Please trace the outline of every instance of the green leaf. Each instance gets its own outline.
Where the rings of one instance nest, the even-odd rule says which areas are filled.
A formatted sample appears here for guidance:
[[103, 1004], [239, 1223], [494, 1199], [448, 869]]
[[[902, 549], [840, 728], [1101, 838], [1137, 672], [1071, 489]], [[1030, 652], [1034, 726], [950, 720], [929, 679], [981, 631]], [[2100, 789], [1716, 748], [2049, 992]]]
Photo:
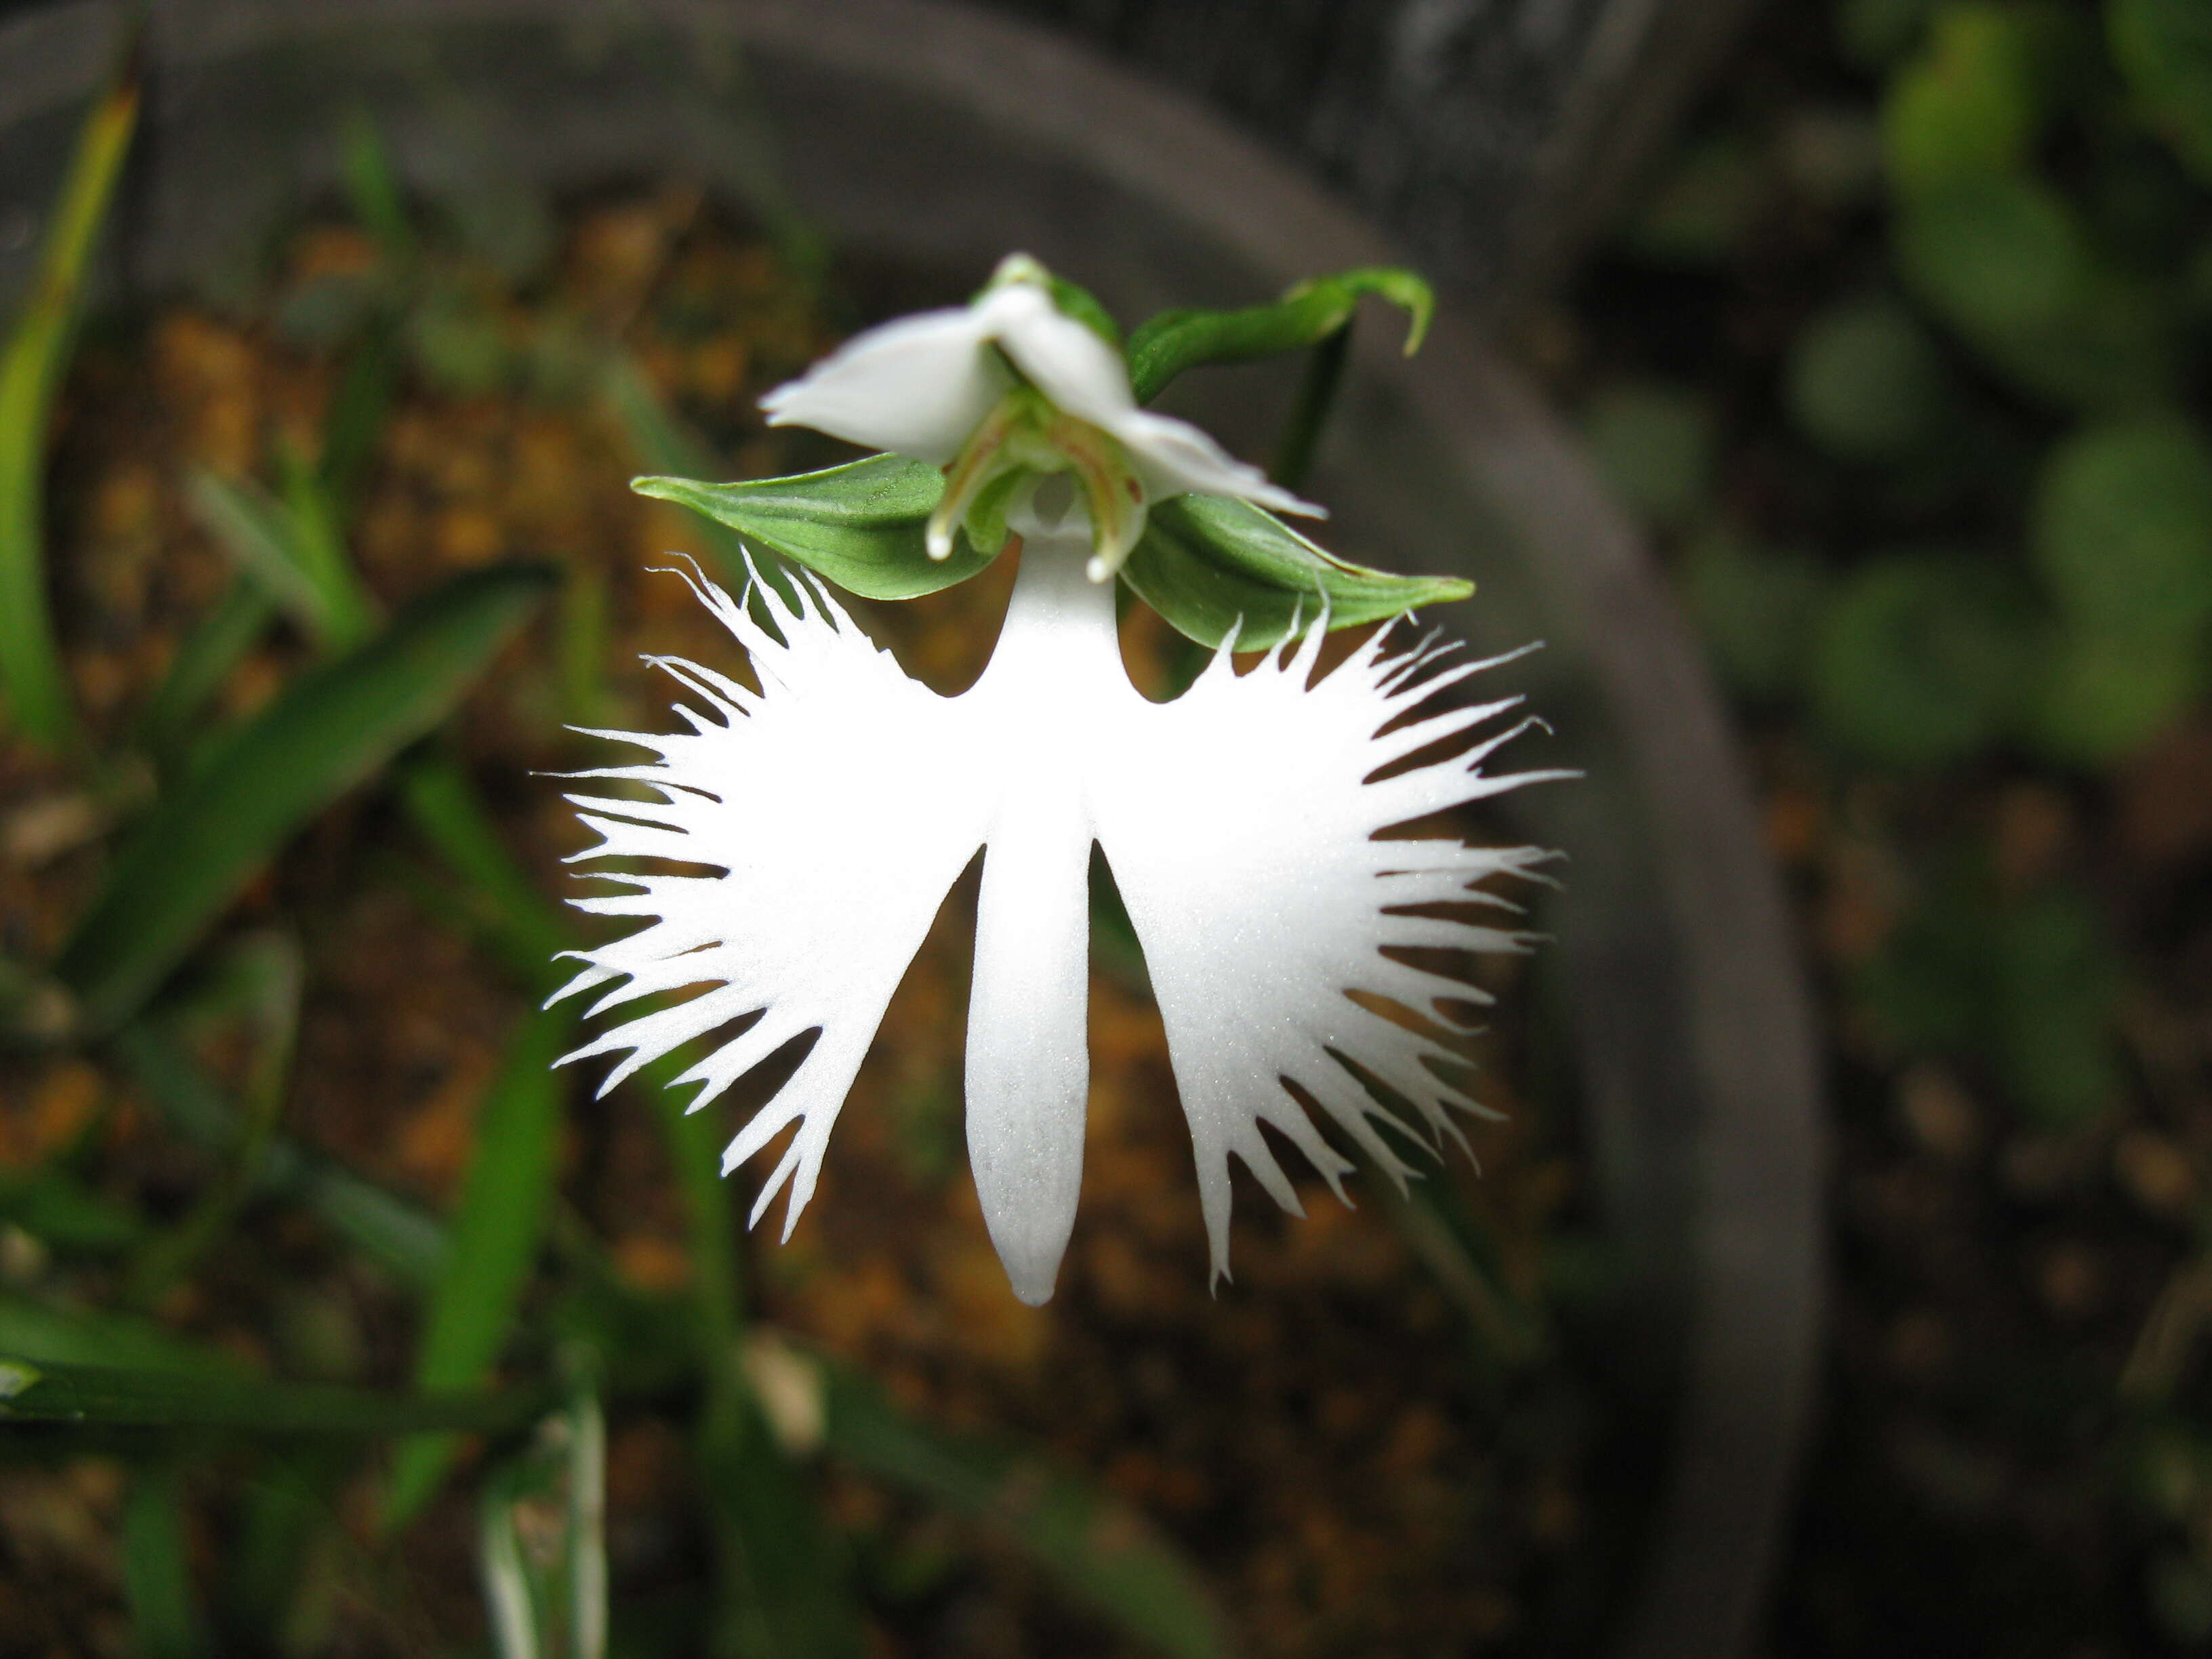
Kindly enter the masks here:
[[489, 939], [522, 983], [541, 995], [549, 994], [569, 976], [554, 959], [576, 942], [562, 913], [532, 882], [501, 836], [468, 773], [451, 753], [434, 751], [409, 758], [399, 776], [401, 798], [416, 829], [467, 885], [466, 902], [481, 910]]
[[1967, 556], [1893, 554], [1877, 557], [1852, 572], [1824, 617], [1814, 643], [1809, 689], [1814, 715], [1832, 738], [1872, 759], [1909, 768], [1934, 765], [1961, 757], [1999, 735], [2022, 695], [2039, 631], [2033, 607], [2007, 570], [1996, 563]]
[[414, 235], [404, 196], [377, 126], [367, 107], [356, 104], [348, 110], [341, 134], [344, 179], [354, 211], [362, 225], [381, 245], [387, 258], [404, 260], [414, 252]]
[[717, 484], [666, 476], [633, 479], [637, 494], [687, 507], [862, 598], [902, 600], [948, 587], [979, 574], [990, 562], [960, 533], [950, 556], [940, 562], [927, 556], [925, 526], [942, 493], [944, 481], [938, 470], [911, 458], [886, 454], [798, 477]]
[[137, 123], [141, 92], [133, 26], [119, 70], [87, 116], [44, 244], [28, 298], [0, 360], [0, 681], [15, 724], [33, 739], [49, 747], [61, 746], [76, 733], [76, 717], [53, 631], [46, 585], [44, 514], [46, 447], [52, 408], [66, 363], [90, 257], [110, 204]]
[[[443, 1230], [435, 1217], [326, 1158], [276, 1135], [268, 1140], [258, 1168], [261, 1188], [287, 1194], [307, 1208], [367, 1257], [408, 1284], [428, 1284], [442, 1264], [446, 1247]], [[122, 1030], [112, 1045], [151, 1100], [172, 1125], [212, 1157], [233, 1156], [246, 1132], [246, 1118], [166, 1034], [143, 1020]]]
[[1926, 332], [1906, 307], [1885, 296], [1869, 295], [1845, 301], [1815, 318], [1792, 344], [1787, 373], [1787, 393], [1792, 414], [1806, 434], [1839, 459], [1864, 463], [1907, 459], [1929, 443], [1946, 418], [1949, 396], [1941, 358]]
[[1875, 1026], [1907, 1052], [1978, 1058], [1990, 1068], [2014, 1107], [2038, 1126], [2061, 1130], [2075, 1127], [2107, 1103], [2120, 1086], [2113, 1038], [2121, 968], [2094, 904], [2084, 893], [2059, 886], [2018, 896], [2002, 891], [1983, 854], [1958, 858], [1928, 884], [1924, 896], [1878, 956], [1862, 970], [1856, 988]]
[[763, 1408], [773, 1392], [749, 1376], [735, 1344], [724, 1344], [708, 1356], [708, 1397], [694, 1439], [701, 1482], [708, 1499], [717, 1554], [714, 1651], [794, 1656], [794, 1659], [859, 1659], [867, 1648], [843, 1538], [830, 1527], [785, 1441], [774, 1433]]
[[76, 996], [85, 1028], [112, 1030], [143, 1002], [256, 873], [309, 818], [444, 719], [545, 592], [550, 574], [538, 567], [503, 567], [464, 575], [406, 611], [378, 638], [356, 652], [304, 674], [152, 812], [122, 854], [57, 963], [57, 975]]
[[61, 1168], [51, 1165], [33, 1170], [0, 1172], [0, 1218], [51, 1247], [95, 1255], [129, 1249], [143, 1237], [147, 1224], [134, 1209], [104, 1198]]
[[897, 1412], [865, 1377], [822, 1361], [823, 1448], [840, 1461], [990, 1528], [1130, 1638], [1172, 1659], [1224, 1659], [1233, 1649], [1220, 1612], [1194, 1568], [1139, 1515], [1083, 1479], [1046, 1461], [983, 1441], [939, 1432]]
[[2016, 173], [1971, 178], [1917, 196], [1906, 204], [1896, 227], [1895, 245], [1900, 266], [1909, 282], [1948, 320], [1978, 343], [1992, 337], [2057, 327], [2064, 321], [2088, 279], [2089, 258], [2077, 216], [2068, 200], [2042, 180]]
[[1896, 224], [1894, 245], [1899, 267], [1913, 288], [1999, 372], [2034, 397], [2069, 404], [2139, 404], [2165, 398], [2175, 380], [2179, 351], [2177, 301], [2172, 292], [2113, 266], [2094, 253], [2075, 205], [2042, 179], [2020, 175], [1994, 175], [1966, 180], [1908, 199]]
[[1656, 525], [1680, 523], [1704, 501], [1710, 479], [1712, 449], [1711, 415], [1705, 399], [1693, 391], [1656, 382], [1633, 381], [1607, 387], [1592, 398], [1583, 416], [1583, 433], [1600, 471], [1629, 508]]
[[345, 520], [356, 504], [361, 481], [372, 459], [398, 387], [400, 356], [396, 330], [389, 318], [379, 315], [349, 356], [332, 395], [324, 423], [318, 477], [338, 520]]
[[1893, 75], [1883, 110], [1883, 136], [1888, 171], [1895, 188], [1908, 194], [1941, 188], [1983, 175], [2008, 173], [2027, 159], [2040, 122], [2032, 46], [2016, 9], [1981, 3], [1948, 5], [1937, 13], [1920, 54]]
[[171, 759], [194, 733], [200, 713], [267, 626], [276, 609], [262, 585], [242, 574], [234, 580], [221, 600], [186, 635], [161, 682], [139, 717], [137, 739], [158, 757]]
[[2141, 634], [2078, 624], [2060, 629], [2040, 663], [2023, 716], [2021, 737], [2045, 757], [2063, 764], [2101, 767], [2130, 756], [2160, 733], [2205, 688], [2207, 675], [2202, 635], [2160, 629]]
[[1409, 313], [1406, 355], [1416, 351], [1434, 314], [1434, 293], [1426, 281], [1410, 270], [1395, 267], [1366, 267], [1302, 282], [1275, 303], [1234, 310], [1183, 309], [1158, 313], [1137, 328], [1127, 348], [1133, 389], [1139, 403], [1149, 403], [1180, 374], [1191, 368], [1291, 353], [1316, 345], [1351, 321], [1362, 295], [1378, 296]]
[[250, 483], [228, 481], [204, 469], [195, 469], [189, 480], [188, 500], [203, 526], [272, 602], [288, 612], [301, 629], [327, 650], [349, 649], [367, 636], [375, 620], [375, 606], [351, 568], [337, 529], [334, 507], [310, 470], [288, 450], [283, 456], [287, 495], [282, 501]]
[[380, 620], [380, 610], [356, 571], [343, 533], [338, 503], [319, 471], [289, 442], [279, 441], [277, 453], [289, 551], [320, 596], [325, 624], [319, 641], [326, 649], [347, 649], [361, 642]]
[[[451, 1229], [444, 1263], [434, 1286], [415, 1368], [416, 1386], [425, 1391], [473, 1386], [484, 1380], [511, 1335], [545, 1228], [557, 1167], [562, 1086], [553, 1069], [573, 1024], [566, 1012], [526, 1015], [480, 1109], [474, 1152]], [[386, 1531], [398, 1529], [432, 1497], [456, 1449], [450, 1438], [416, 1440], [400, 1447], [382, 1516]]]
[[194, 1659], [207, 1650], [192, 1593], [182, 1483], [176, 1466], [164, 1463], [135, 1469], [123, 1515], [120, 1545], [123, 1584], [132, 1628], [132, 1650], [138, 1659]]
[[1807, 554], [1753, 548], [1723, 529], [1702, 536], [1691, 546], [1682, 575], [1687, 606], [1724, 678], [1737, 694], [1759, 701], [1779, 698], [1796, 688], [1818, 614], [1832, 583], [1820, 561]]
[[227, 1356], [178, 1336], [149, 1318], [112, 1310], [60, 1310], [18, 1295], [0, 1293], [0, 1354], [43, 1367], [82, 1365], [134, 1371], [190, 1372], [220, 1377], [239, 1376], [241, 1369]]
[[2122, 1084], [2112, 1035], [2122, 972], [2094, 905], [2082, 894], [2063, 889], [2044, 891], [2007, 908], [1999, 919], [1993, 954], [1992, 1042], [1997, 1063], [2012, 1097], [2032, 1121], [2051, 1128], [2071, 1128], [2102, 1109], [2119, 1094]]
[[240, 1136], [228, 1168], [204, 1187], [185, 1216], [175, 1227], [157, 1236], [140, 1252], [125, 1281], [124, 1297], [137, 1306], [156, 1307], [174, 1285], [185, 1279], [241, 1214], [253, 1191], [289, 1090], [305, 978], [305, 964], [297, 940], [279, 933], [259, 933], [237, 939], [225, 952], [216, 976], [253, 1042], [252, 1058], [244, 1085], [246, 1104]]
[[548, 1403], [542, 1391], [405, 1395], [325, 1384], [266, 1382], [213, 1369], [134, 1370], [39, 1361], [10, 1355], [0, 1358], [0, 1423], [50, 1423], [88, 1428], [148, 1428], [235, 1431], [252, 1437], [305, 1435], [382, 1436], [428, 1431], [510, 1432], [532, 1422]]
[[1474, 591], [1471, 583], [1458, 579], [1400, 576], [1364, 568], [1332, 556], [1261, 508], [1232, 498], [1185, 494], [1152, 505], [1144, 533], [1121, 574], [1133, 592], [1183, 635], [1204, 646], [1216, 647], [1234, 630], [1238, 649], [1272, 648], [1297, 627], [1311, 626], [1326, 604], [1332, 629], [1387, 619], [1422, 606], [1464, 599]]
[[2200, 0], [2108, 0], [2106, 14], [2112, 52], [2139, 108], [2197, 178], [2212, 184], [2212, 11]]
[[2054, 448], [2045, 461], [2032, 513], [2032, 544], [2038, 568], [2061, 606], [2090, 629], [2131, 638], [2197, 634], [2212, 614], [2212, 444], [2197, 424], [2179, 413], [2163, 413], [2092, 424]]

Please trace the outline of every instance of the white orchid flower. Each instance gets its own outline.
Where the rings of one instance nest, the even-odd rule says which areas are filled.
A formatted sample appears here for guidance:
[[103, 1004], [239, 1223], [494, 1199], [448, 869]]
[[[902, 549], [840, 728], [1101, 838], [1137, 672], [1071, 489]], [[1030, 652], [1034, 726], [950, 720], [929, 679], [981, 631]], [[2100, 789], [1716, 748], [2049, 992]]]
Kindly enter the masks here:
[[1325, 510], [1273, 483], [1258, 470], [1231, 457], [1196, 426], [1137, 407], [1122, 356], [1089, 326], [1058, 309], [1044, 269], [1025, 255], [1004, 260], [982, 295], [969, 306], [914, 314], [860, 334], [809, 372], [762, 399], [771, 424], [804, 425], [863, 446], [912, 457], [945, 468], [948, 486], [927, 531], [931, 556], [947, 558], [961, 520], [994, 483], [1011, 489], [1024, 473], [1073, 472], [1095, 535], [1090, 578], [1103, 582], [1119, 568], [1142, 533], [1149, 503], [1185, 492], [1233, 496], [1287, 513], [1325, 517]]
[[[579, 957], [585, 966], [559, 995], [599, 990], [592, 1015], [652, 997], [656, 1004], [567, 1058], [623, 1053], [601, 1091], [680, 1045], [747, 1020], [683, 1074], [696, 1112], [775, 1052], [815, 1033], [791, 1078], [727, 1146], [725, 1173], [793, 1131], [751, 1211], [754, 1223], [787, 1185], [786, 1237], [815, 1189], [830, 1133], [892, 995], [956, 878], [983, 852], [966, 1056], [966, 1135], [987, 1226], [1020, 1299], [1045, 1302], [1070, 1238], [1080, 1183], [1088, 1077], [1089, 866], [1101, 848], [1143, 947], [1193, 1141], [1214, 1275], [1227, 1274], [1232, 1154], [1290, 1211], [1301, 1206], [1261, 1127], [1281, 1132], [1339, 1194], [1352, 1162], [1321, 1133], [1316, 1110], [1401, 1186], [1414, 1171], [1378, 1124], [1435, 1151], [1474, 1105], [1446, 1027], [1484, 993], [1399, 952], [1523, 951], [1531, 941], [1493, 879], [1533, 877], [1547, 854], [1532, 848], [1475, 848], [1449, 834], [1379, 841], [1378, 833], [1560, 773], [1486, 771], [1492, 755], [1535, 720], [1506, 718], [1518, 698], [1446, 708], [1434, 696], [1487, 666], [1432, 635], [1395, 653], [1380, 631], [1329, 674], [1315, 677], [1327, 616], [1317, 616], [1241, 676], [1225, 640], [1184, 696], [1153, 704], [1131, 684], [1119, 652], [1113, 586], [1097, 583], [1091, 480], [1030, 460], [1006, 508], [1020, 568], [994, 655], [969, 691], [946, 698], [907, 676], [811, 576], [736, 598], [694, 573], [692, 586], [749, 655], [758, 690], [696, 662], [654, 659], [704, 707], [678, 706], [684, 732], [598, 734], [643, 748], [651, 758], [580, 775], [634, 787], [627, 793], [571, 795], [599, 842], [575, 860], [665, 860], [713, 872], [610, 875], [623, 890], [579, 905], [645, 925]], [[1279, 495], [1188, 427], [1162, 436], [1126, 404], [1127, 375], [1073, 336], [1111, 351], [1027, 281], [1005, 283], [973, 307], [878, 329], [772, 400], [779, 414], [925, 458], [964, 453], [1012, 389], [1062, 398], [1155, 479], [1233, 483], [1249, 500]], [[1014, 388], [983, 347], [996, 340], [1028, 380]]]

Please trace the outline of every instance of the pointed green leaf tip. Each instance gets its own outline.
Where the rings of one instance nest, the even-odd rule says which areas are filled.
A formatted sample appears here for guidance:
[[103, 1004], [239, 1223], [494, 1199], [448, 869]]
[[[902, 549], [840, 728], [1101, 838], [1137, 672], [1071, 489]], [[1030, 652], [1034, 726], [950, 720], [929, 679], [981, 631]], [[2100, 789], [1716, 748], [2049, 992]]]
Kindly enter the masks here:
[[1404, 351], [1409, 356], [1419, 348], [1434, 315], [1435, 298], [1431, 286], [1415, 272], [1397, 267], [1365, 267], [1302, 282], [1274, 303], [1235, 310], [1177, 310], [1158, 313], [1137, 329], [1127, 347], [1133, 388], [1139, 403], [1149, 403], [1182, 372], [1193, 368], [1279, 355], [1313, 347], [1350, 324], [1361, 296], [1372, 295], [1403, 309], [1409, 317]]
[[1472, 596], [1474, 584], [1460, 579], [1401, 576], [1360, 567], [1331, 556], [1263, 509], [1231, 498], [1188, 495], [1163, 501], [1152, 507], [1145, 532], [1121, 573], [1133, 591], [1188, 638], [1212, 647], [1234, 632], [1238, 649], [1264, 650], [1313, 623], [1325, 608], [1331, 629], [1389, 619], [1424, 605], [1456, 601]]
[[642, 477], [631, 481], [635, 493], [691, 508], [854, 594], [874, 599], [907, 599], [937, 591], [975, 576], [990, 562], [959, 533], [951, 555], [941, 562], [927, 556], [926, 526], [942, 494], [945, 481], [936, 468], [908, 457], [884, 454], [814, 473], [746, 483], [715, 483], [666, 477]]

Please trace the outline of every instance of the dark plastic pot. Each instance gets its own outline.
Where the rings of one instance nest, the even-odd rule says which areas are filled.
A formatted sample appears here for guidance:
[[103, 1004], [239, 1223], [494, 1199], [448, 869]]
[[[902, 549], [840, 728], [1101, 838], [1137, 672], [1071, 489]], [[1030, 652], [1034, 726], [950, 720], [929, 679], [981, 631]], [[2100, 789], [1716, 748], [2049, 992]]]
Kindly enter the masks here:
[[[1546, 754], [1585, 768], [1587, 781], [1517, 801], [1528, 836], [1570, 851], [1572, 884], [1544, 919], [1560, 939], [1552, 983], [1572, 1035], [1578, 1135], [1633, 1289], [1611, 1361], [1653, 1403], [1655, 1484], [1635, 1582], [1621, 1588], [1613, 1651], [1637, 1659], [1717, 1659], [1741, 1650], [1759, 1610], [1810, 1407], [1820, 1306], [1820, 1120], [1810, 1018], [1780, 899], [1717, 696], [1659, 578], [1559, 422], [1508, 365], [1449, 311], [1410, 364], [1377, 328], [1365, 332], [1311, 493], [1332, 504], [1331, 546], [1393, 568], [1464, 572], [1482, 592], [1450, 620], [1489, 646], [1547, 640], [1532, 694], [1562, 735]], [[874, 260], [971, 281], [1015, 246], [1080, 277], [1126, 317], [1171, 303], [1246, 302], [1312, 272], [1391, 259], [1392, 248], [1316, 188], [1185, 101], [1016, 23], [921, 0], [635, 0], [620, 8], [549, 0], [173, 0], [156, 9], [155, 92], [118, 235], [118, 276], [137, 293], [220, 282], [336, 173], [336, 113], [366, 100], [415, 179], [450, 192], [480, 177], [565, 186], [683, 175], [777, 214], [770, 179], [840, 247]], [[35, 215], [49, 199], [82, 99], [105, 67], [111, 9], [89, 3], [31, 12], [0, 29], [0, 290], [21, 289]], [[1253, 380], [1216, 375], [1185, 405], [1251, 452]]]

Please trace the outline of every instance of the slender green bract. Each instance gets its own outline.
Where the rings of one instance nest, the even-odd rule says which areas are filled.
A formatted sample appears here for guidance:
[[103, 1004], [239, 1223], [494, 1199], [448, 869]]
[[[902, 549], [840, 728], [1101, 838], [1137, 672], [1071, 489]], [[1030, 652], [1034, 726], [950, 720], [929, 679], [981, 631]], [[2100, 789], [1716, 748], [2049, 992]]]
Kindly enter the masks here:
[[937, 469], [909, 457], [884, 454], [811, 474], [745, 483], [713, 483], [658, 477], [634, 479], [631, 488], [641, 495], [688, 507], [860, 597], [886, 600], [911, 599], [957, 584], [978, 574], [990, 562], [960, 534], [949, 557], [940, 562], [928, 557], [925, 538], [926, 523], [941, 495], [945, 481]]
[[402, 1395], [332, 1385], [265, 1382], [216, 1372], [136, 1370], [35, 1362], [0, 1356], [0, 1424], [42, 1422], [108, 1428], [149, 1428], [236, 1431], [258, 1436], [303, 1434], [385, 1435], [428, 1430], [504, 1431], [526, 1425], [550, 1403], [544, 1392]]
[[1465, 599], [1474, 590], [1466, 580], [1400, 576], [1365, 568], [1336, 559], [1261, 508], [1231, 498], [1186, 495], [1158, 503], [1152, 509], [1144, 534], [1121, 574], [1133, 592], [1186, 636], [1211, 647], [1234, 633], [1239, 649], [1267, 649], [1318, 618], [1325, 607], [1331, 629], [1384, 620], [1419, 607]]
[[307, 820], [446, 716], [552, 583], [544, 568], [510, 565], [464, 575], [410, 609], [370, 644], [303, 675], [149, 815], [62, 954], [56, 975], [77, 1000], [80, 1023], [90, 1031], [112, 1030], [138, 1007], [260, 868]]
[[81, 135], [26, 305], [0, 362], [0, 678], [15, 725], [38, 742], [52, 748], [70, 740], [76, 730], [76, 716], [52, 630], [44, 552], [43, 477], [49, 416], [77, 314], [87, 268], [135, 129], [141, 95], [134, 60], [126, 56], [126, 67], [93, 108]]
[[1319, 345], [1349, 323], [1362, 295], [1376, 295], [1407, 311], [1409, 319], [1405, 354], [1417, 351], [1433, 316], [1434, 292], [1424, 278], [1401, 268], [1369, 266], [1302, 283], [1273, 304], [1231, 310], [1185, 309], [1160, 313], [1138, 328], [1128, 344], [1132, 389], [1139, 403], [1148, 403], [1183, 372], [1193, 368], [1285, 354]]

